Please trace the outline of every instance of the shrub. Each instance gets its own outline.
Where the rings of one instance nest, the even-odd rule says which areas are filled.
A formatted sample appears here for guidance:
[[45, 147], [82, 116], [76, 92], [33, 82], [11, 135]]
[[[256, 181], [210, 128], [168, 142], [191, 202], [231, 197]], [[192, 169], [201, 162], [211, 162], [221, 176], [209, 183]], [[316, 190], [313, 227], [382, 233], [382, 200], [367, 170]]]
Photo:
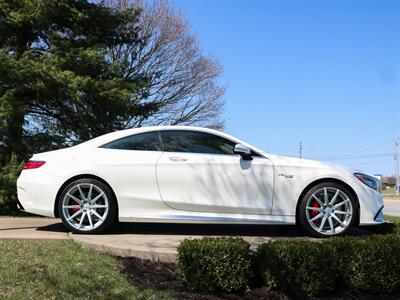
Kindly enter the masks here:
[[305, 241], [281, 241], [271, 242], [260, 245], [253, 256], [248, 243], [241, 239], [229, 238], [206, 238], [199, 240], [184, 240], [178, 248], [178, 275], [186, 283], [193, 288], [201, 290], [214, 291], [221, 290], [226, 292], [243, 291], [256, 284], [253, 274], [264, 284], [271, 288], [281, 290], [296, 297], [313, 296], [319, 296], [333, 291], [335, 287], [348, 288], [368, 293], [382, 295], [400, 292], [400, 236], [395, 234], [355, 237], [338, 237], [325, 240], [321, 242]]
[[12, 158], [9, 164], [0, 169], [0, 215], [14, 215], [18, 214], [16, 205], [17, 197], [17, 191], [16, 182], [23, 165], [23, 163], [18, 163], [16, 157], [12, 155]]
[[227, 292], [238, 291], [243, 291], [249, 288], [249, 282], [252, 275], [250, 245], [242, 239], [238, 238], [202, 238], [204, 239], [187, 240], [182, 241], [178, 248], [178, 277], [192, 288], [205, 291], [217, 291], [219, 290]]
[[[394, 233], [390, 235], [377, 235], [364, 238], [344, 238], [352, 241], [347, 243], [351, 253], [347, 253], [349, 257], [342, 261], [340, 272], [350, 286], [358, 290], [374, 294], [387, 294], [396, 292], [400, 290], [400, 237]], [[335, 251], [341, 256], [340, 250]], [[336, 247], [335, 242], [332, 246]]]
[[337, 280], [338, 285], [342, 288], [347, 288], [351, 287], [350, 280], [349, 266], [350, 266], [354, 251], [353, 247], [354, 241], [357, 238], [351, 237], [333, 237], [323, 241], [322, 245], [326, 248], [331, 252], [331, 256], [334, 256], [337, 264], [336, 266]]
[[264, 244], [258, 247], [256, 255], [256, 260], [258, 267], [258, 274], [269, 287], [276, 288], [298, 297], [321, 295], [330, 292], [334, 290], [337, 277], [337, 260], [331, 248], [320, 243], [309, 241], [277, 241]]

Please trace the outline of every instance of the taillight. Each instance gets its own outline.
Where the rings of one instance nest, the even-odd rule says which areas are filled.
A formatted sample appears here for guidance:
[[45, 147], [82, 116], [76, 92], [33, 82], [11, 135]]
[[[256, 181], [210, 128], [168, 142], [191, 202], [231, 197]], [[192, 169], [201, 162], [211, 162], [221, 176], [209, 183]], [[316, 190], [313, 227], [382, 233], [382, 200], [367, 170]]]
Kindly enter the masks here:
[[26, 162], [24, 167], [23, 170], [34, 169], [38, 168], [45, 164], [45, 161], [36, 161], [30, 160]]

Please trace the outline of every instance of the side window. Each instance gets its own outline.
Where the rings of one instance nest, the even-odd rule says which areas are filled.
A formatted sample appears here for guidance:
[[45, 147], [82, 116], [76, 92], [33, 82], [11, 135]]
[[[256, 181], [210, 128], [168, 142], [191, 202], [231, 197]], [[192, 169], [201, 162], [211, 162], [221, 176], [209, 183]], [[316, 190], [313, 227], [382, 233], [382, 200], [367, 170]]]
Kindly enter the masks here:
[[159, 132], [147, 132], [133, 135], [116, 140], [101, 146], [101, 148], [115, 149], [130, 150], [155, 151], [162, 151], [160, 139]]
[[176, 130], [168, 130], [166, 131], [160, 131], [162, 139], [164, 150], [168, 152], [185, 152], [194, 153], [217, 154], [227, 154], [232, 155], [234, 154], [233, 150], [235, 145], [235, 143], [231, 141], [215, 135], [207, 133], [194, 131]]

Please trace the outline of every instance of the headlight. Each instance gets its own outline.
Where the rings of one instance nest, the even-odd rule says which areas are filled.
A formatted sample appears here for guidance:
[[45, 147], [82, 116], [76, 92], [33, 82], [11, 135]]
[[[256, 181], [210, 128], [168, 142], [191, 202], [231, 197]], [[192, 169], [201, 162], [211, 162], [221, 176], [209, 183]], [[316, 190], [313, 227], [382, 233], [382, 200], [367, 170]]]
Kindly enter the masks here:
[[369, 187], [373, 189], [378, 192], [380, 192], [380, 189], [381, 185], [379, 180], [374, 177], [365, 174], [359, 173], [354, 173], [355, 176], [362, 182]]

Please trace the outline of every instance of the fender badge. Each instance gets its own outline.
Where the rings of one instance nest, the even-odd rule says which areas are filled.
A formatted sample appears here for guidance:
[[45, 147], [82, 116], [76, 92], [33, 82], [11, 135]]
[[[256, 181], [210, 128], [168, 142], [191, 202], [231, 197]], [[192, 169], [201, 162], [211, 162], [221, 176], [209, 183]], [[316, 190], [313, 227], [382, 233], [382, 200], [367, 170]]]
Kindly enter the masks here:
[[278, 174], [278, 176], [281, 176], [287, 178], [293, 178], [294, 176], [295, 175], [283, 174]]

